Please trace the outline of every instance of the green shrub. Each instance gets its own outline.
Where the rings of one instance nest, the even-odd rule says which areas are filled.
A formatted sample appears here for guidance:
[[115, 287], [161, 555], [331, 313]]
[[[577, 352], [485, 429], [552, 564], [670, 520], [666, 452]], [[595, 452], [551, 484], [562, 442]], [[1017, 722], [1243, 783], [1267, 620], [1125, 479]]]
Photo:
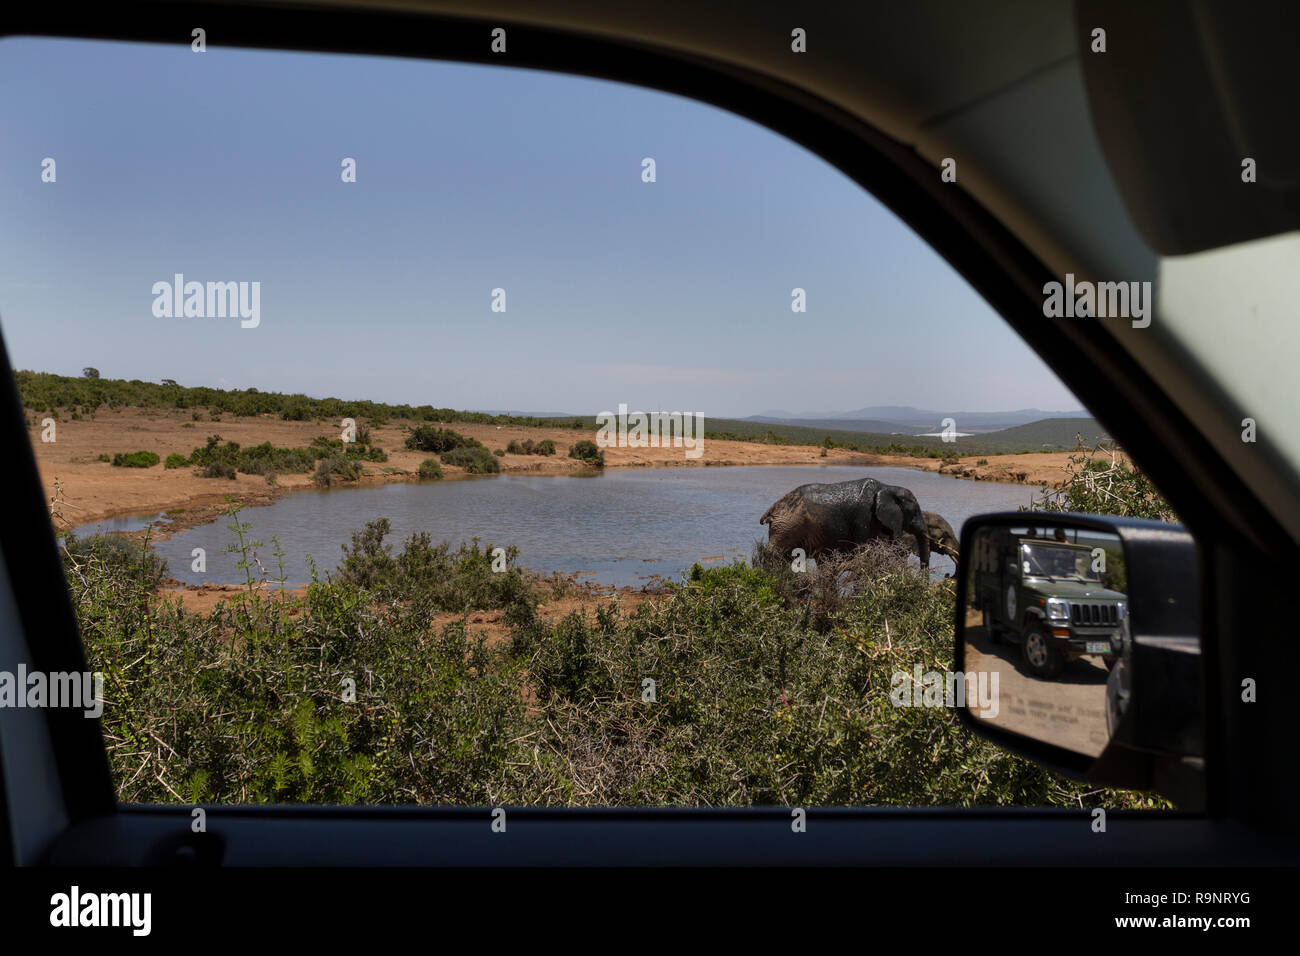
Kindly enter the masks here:
[[[311, 472], [319, 457], [327, 456], [331, 453], [314, 448], [286, 448], [273, 446], [269, 441], [243, 449], [237, 442], [221, 443], [221, 435], [208, 436], [206, 445], [193, 450], [188, 463], [200, 466], [220, 464], [242, 473], [266, 476], [274, 474]], [[216, 476], [225, 477], [224, 472]]]
[[111, 576], [121, 575], [124, 581], [129, 582], [132, 590], [153, 591], [168, 575], [167, 563], [150, 549], [133, 543], [117, 535], [77, 537], [73, 531], [61, 539], [64, 566], [69, 569], [98, 564], [98, 570]]
[[338, 579], [344, 584], [377, 593], [382, 599], [420, 605], [432, 611], [462, 611], [506, 608], [519, 603], [532, 604], [534, 599], [524, 577], [513, 564], [518, 552], [514, 547], [504, 549], [505, 570], [493, 571], [493, 547], [489, 544], [480, 550], [477, 539], [471, 544], [461, 544], [454, 552], [446, 542], [434, 545], [426, 532], [413, 535], [404, 542], [402, 551], [394, 557], [384, 540], [392, 528], [387, 517], [367, 522], [361, 532], [353, 532], [351, 546], [343, 545], [344, 559], [338, 568]]
[[202, 468], [199, 473], [199, 476], [205, 478], [219, 478], [233, 480], [237, 478], [236, 469], [228, 463], [222, 462], [214, 462]]
[[208, 435], [205, 446], [193, 449], [190, 457], [191, 463], [200, 466], [218, 462], [226, 463], [233, 465], [237, 459], [240, 447], [238, 443], [232, 442], [221, 445], [221, 435]]
[[300, 448], [284, 448], [273, 446], [269, 441], [240, 450], [238, 445], [233, 443], [236, 450], [234, 461], [238, 470], [250, 474], [263, 475], [285, 473], [302, 473], [310, 471], [316, 461], [315, 455], [310, 449]]
[[437, 460], [430, 458], [421, 462], [418, 469], [418, 474], [421, 479], [436, 480], [444, 477], [441, 465]]
[[775, 606], [780, 603], [773, 574], [760, 567], [751, 567], [739, 559], [730, 564], [707, 568], [696, 562], [688, 571], [687, 578], [689, 586], [697, 589], [707, 597], [734, 587], [741, 587], [751, 591], [758, 600]]
[[1032, 510], [1080, 512], [1152, 519], [1170, 522], [1179, 521], [1176, 513], [1147, 477], [1130, 463], [1118, 448], [1100, 446], [1071, 455], [1067, 466], [1068, 478], [1058, 489], [1041, 488], [1040, 495], [1031, 506]]
[[323, 435], [319, 435], [312, 440], [311, 447], [318, 458], [328, 457], [328, 455], [334, 451], [340, 451], [345, 449], [347, 443], [343, 442], [341, 438], [331, 438]]
[[395, 563], [384, 540], [392, 528], [388, 518], [379, 518], [366, 523], [362, 530], [352, 533], [351, 546], [343, 545], [344, 559], [338, 570], [338, 578], [343, 583], [361, 589], [375, 589], [392, 580], [395, 568]]
[[502, 449], [494, 449], [492, 453], [498, 457], [503, 457], [507, 453]]
[[124, 467], [143, 468], [151, 467], [159, 463], [160, 459], [157, 454], [149, 451], [139, 451], [132, 453], [116, 453], [111, 461], [114, 466]]
[[604, 453], [592, 440], [581, 440], [569, 448], [569, 457], [600, 467], [604, 467]]
[[104, 462], [111, 462], [111, 456], [107, 453], [101, 453], [98, 457], [97, 461]]
[[344, 454], [336, 454], [324, 459], [318, 462], [313, 479], [318, 486], [329, 487], [336, 481], [356, 481], [362, 476], [362, 467], [359, 461]]
[[[344, 454], [349, 457], [372, 462], [386, 462], [389, 457], [381, 448], [370, 446], [359, 438], [355, 441], [345, 442], [340, 438], [329, 438], [325, 436], [316, 436], [308, 450], [317, 459], [327, 458], [336, 453]], [[368, 440], [369, 430], [363, 427], [358, 434], [364, 433]]]
[[483, 448], [482, 444], [474, 439], [466, 437], [452, 430], [426, 425], [420, 425], [415, 428], [405, 441], [405, 445], [409, 449], [435, 453], [440, 453], [461, 448]]
[[510, 454], [517, 454], [522, 455], [527, 453], [524, 449], [522, 442], [517, 439], [513, 439], [507, 443], [506, 452]]
[[190, 460], [185, 456], [178, 453], [170, 453], [167, 457], [164, 463], [166, 469], [175, 469], [184, 467], [190, 464]]
[[554, 441], [550, 439], [543, 439], [533, 447], [531, 453], [543, 456], [552, 456], [556, 454], [556, 447]]
[[443, 464], [448, 465], [462, 467], [472, 474], [483, 474], [498, 473], [500, 469], [500, 460], [484, 447], [475, 448], [457, 448], [443, 453], [439, 456]]

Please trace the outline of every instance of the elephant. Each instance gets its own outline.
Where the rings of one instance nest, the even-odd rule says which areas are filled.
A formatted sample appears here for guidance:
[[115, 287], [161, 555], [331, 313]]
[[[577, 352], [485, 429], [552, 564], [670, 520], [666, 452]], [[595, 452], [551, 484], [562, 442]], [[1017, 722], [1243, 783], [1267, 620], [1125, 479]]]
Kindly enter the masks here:
[[[956, 561], [958, 557], [959, 541], [950, 524], [941, 516], [932, 512], [924, 511], [923, 515], [927, 529], [931, 549]], [[913, 551], [918, 550], [919, 545], [914, 538]]]
[[794, 489], [771, 506], [759, 521], [769, 526], [768, 547], [788, 555], [793, 548], [802, 548], [809, 557], [851, 549], [880, 536], [897, 541], [910, 534], [923, 567], [929, 567], [930, 536], [925, 517], [913, 493], [904, 487], [888, 485], [870, 477], [831, 484], [806, 484]]

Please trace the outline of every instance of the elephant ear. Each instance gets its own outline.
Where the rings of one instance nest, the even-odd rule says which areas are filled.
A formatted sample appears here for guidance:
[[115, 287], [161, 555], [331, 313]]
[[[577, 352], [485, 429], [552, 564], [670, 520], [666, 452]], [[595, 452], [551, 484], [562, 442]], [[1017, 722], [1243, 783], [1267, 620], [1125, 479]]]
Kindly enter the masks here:
[[876, 519], [892, 533], [896, 537], [902, 533], [904, 516], [903, 511], [895, 497], [890, 491], [882, 488], [876, 495], [874, 511]]

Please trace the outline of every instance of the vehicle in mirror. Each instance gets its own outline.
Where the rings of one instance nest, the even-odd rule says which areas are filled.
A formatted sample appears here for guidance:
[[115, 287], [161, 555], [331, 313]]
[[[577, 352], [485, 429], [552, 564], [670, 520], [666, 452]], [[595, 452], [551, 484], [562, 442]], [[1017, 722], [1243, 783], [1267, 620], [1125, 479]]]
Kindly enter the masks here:
[[963, 702], [963, 716], [978, 732], [1062, 770], [1097, 782], [1152, 788], [1155, 774], [1176, 775], [1179, 794], [1187, 795], [1187, 778], [1200, 772], [1201, 746], [1197, 561], [1195, 543], [1181, 526], [1165, 522], [1048, 512], [974, 516], [963, 529], [957, 610], [957, 662], [967, 681], [992, 692]]
[[1006, 729], [1095, 757], [1106, 745], [1105, 691], [1107, 675], [1119, 658], [1127, 608], [1122, 547], [1118, 536], [1035, 521], [1024, 526], [982, 526], [973, 540], [969, 575], [964, 587], [967, 669], [997, 674], [1000, 698], [996, 714], [983, 717]]

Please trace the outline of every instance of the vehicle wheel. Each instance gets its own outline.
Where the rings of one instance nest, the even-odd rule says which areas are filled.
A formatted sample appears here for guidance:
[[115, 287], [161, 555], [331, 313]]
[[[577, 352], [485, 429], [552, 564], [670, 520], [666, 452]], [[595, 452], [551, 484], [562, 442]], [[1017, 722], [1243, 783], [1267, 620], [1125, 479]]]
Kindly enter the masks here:
[[1063, 670], [1064, 659], [1060, 652], [1052, 645], [1042, 625], [1033, 625], [1025, 632], [1023, 640], [1023, 651], [1024, 657], [1034, 674], [1045, 679], [1054, 678]]

